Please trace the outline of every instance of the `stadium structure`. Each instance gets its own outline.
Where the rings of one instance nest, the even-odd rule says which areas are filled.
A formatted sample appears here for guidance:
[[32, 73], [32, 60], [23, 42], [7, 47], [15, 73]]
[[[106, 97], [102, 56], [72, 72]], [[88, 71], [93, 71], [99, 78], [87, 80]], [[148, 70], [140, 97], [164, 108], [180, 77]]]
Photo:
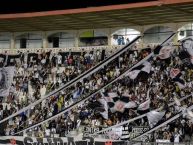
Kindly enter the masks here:
[[104, 0], [80, 1], [44, 0], [40, 1], [32, 0], [26, 1], [22, 0], [14, 5], [8, 0], [0, 6], [0, 145], [60, 145], [69, 144], [78, 145], [97, 144], [101, 145], [134, 144], [192, 144], [193, 134], [193, 34], [193, 0], [122, 0], [116, 1]]

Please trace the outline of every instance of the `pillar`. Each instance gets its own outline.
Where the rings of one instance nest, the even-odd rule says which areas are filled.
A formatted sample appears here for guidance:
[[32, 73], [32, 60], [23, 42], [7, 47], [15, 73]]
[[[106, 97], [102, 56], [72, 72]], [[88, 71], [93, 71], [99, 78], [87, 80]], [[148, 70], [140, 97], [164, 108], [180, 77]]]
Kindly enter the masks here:
[[111, 40], [111, 29], [108, 29], [108, 45], [111, 46], [112, 45]]
[[47, 48], [48, 47], [47, 34], [48, 33], [44, 32], [42, 34], [42, 39], [43, 43], [42, 47], [43, 45], [43, 48]]
[[140, 44], [141, 42], [140, 47], [142, 48], [146, 47], [144, 44], [144, 26], [141, 26], [139, 30], [140, 30], [140, 35], [142, 36], [141, 39]]
[[75, 47], [78, 47], [79, 45], [79, 31], [77, 31], [79, 30], [75, 31]]
[[173, 41], [174, 45], [177, 45], [178, 43], [178, 38], [179, 32], [178, 33], [179, 29], [179, 28], [178, 24], [173, 24], [173, 27], [171, 27], [174, 32], [178, 32], [177, 33], [174, 37]]
[[10, 49], [15, 49], [15, 34], [13, 33], [12, 32], [11, 37], [10, 44], [11, 42], [10, 46]]

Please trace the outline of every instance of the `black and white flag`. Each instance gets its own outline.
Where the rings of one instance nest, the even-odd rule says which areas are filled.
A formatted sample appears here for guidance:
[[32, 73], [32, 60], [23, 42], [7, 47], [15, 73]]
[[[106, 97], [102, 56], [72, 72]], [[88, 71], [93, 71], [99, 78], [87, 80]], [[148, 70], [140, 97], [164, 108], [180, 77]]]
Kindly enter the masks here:
[[177, 85], [178, 85], [180, 89], [183, 89], [185, 86], [185, 82], [183, 78], [181, 77], [182, 75], [181, 71], [179, 69], [175, 69], [173, 67], [170, 71], [170, 76]]
[[[185, 38], [181, 40], [180, 40], [182, 47], [183, 51], [186, 51], [182, 54], [186, 56], [186, 59], [189, 58], [189, 60], [193, 65], [193, 36], [191, 36], [186, 38]], [[186, 52], [189, 54], [184, 53]]]
[[167, 45], [161, 46], [162, 45], [157, 46], [154, 50], [154, 54], [159, 58], [162, 59], [166, 59], [170, 58], [172, 51], [173, 53], [174, 47], [172, 45], [168, 44]]
[[147, 75], [150, 73], [151, 69], [151, 63], [147, 61], [144, 62], [144, 63], [134, 68], [127, 74], [125, 75], [131, 78], [129, 79], [136, 79], [140, 74], [141, 73], [145, 73]]
[[13, 67], [2, 67], [4, 68], [0, 68], [0, 96], [5, 97], [9, 95], [9, 91], [12, 83], [14, 74], [15, 72], [15, 68]]
[[120, 96], [115, 92], [110, 92], [108, 93], [102, 93], [102, 95], [107, 103], [109, 108], [111, 111], [111, 112], [115, 113], [113, 112], [119, 112], [123, 113], [125, 110], [126, 109], [136, 108], [137, 106], [136, 102], [130, 100], [129, 97], [125, 96]]

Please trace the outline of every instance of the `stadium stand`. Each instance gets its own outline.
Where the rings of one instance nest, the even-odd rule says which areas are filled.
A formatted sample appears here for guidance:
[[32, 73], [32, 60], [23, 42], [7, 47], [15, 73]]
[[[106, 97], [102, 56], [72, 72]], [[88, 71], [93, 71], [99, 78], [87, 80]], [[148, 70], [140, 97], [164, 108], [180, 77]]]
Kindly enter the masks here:
[[[86, 7], [82, 5], [73, 6], [73, 10], [69, 7], [53, 5], [53, 11], [46, 11], [49, 7], [41, 8], [40, 4], [37, 11], [31, 7], [17, 8], [16, 14], [11, 14], [14, 10], [0, 10], [0, 132], [0, 144], [23, 145], [34, 144], [59, 145], [70, 144], [77, 145], [90, 144], [104, 145], [161, 144], [192, 144], [193, 134], [193, 30], [193, 23], [186, 25], [184, 24], [193, 20], [191, 15], [193, 4], [191, 0], [166, 0], [131, 2], [122, 0], [118, 6], [116, 1], [109, 5], [110, 0], [103, 4], [85, 1]], [[58, 10], [62, 8], [66, 10]]]

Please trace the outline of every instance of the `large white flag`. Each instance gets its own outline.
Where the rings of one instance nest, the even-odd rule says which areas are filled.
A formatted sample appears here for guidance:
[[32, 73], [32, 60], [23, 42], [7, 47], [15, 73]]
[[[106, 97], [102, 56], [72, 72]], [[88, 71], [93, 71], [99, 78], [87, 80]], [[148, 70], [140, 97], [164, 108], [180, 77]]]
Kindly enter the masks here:
[[151, 70], [151, 63], [147, 61], [146, 61], [143, 63], [144, 67], [143, 66], [142, 71], [147, 72], [149, 74]]
[[13, 81], [13, 77], [15, 72], [15, 68], [13, 67], [2, 67], [4, 68], [0, 68], [0, 96], [1, 96], [5, 97], [9, 95], [9, 92]]
[[135, 79], [138, 75], [140, 72], [140, 70], [135, 70], [131, 71], [126, 75], [130, 77], [130, 79]]
[[157, 124], [163, 117], [165, 115], [165, 111], [163, 112], [152, 111], [148, 113], [147, 116], [149, 123], [149, 124], [151, 128]]

